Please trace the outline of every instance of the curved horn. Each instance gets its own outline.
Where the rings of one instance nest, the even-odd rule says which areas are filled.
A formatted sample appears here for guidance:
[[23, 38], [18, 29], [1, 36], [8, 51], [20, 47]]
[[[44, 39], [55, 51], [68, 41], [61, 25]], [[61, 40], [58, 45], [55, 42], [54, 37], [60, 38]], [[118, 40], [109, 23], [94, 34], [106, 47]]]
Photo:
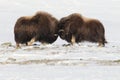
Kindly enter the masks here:
[[62, 29], [60, 30], [58, 31], [60, 32], [64, 32], [64, 30]]

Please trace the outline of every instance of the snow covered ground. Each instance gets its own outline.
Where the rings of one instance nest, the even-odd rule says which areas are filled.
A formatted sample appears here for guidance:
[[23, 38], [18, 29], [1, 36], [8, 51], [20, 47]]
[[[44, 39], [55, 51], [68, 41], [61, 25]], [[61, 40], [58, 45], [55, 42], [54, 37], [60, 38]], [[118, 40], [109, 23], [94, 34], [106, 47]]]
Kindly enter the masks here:
[[[94, 0], [61, 0], [59, 1], [55, 0], [49, 1], [51, 0], [41, 0], [35, 1], [31, 0], [0, 0], [0, 54], [0, 80], [120, 80], [120, 34], [120, 26], [119, 28], [120, 22], [119, 23], [120, 13], [120, 1], [118, 0], [102, 0], [98, 1]], [[17, 19], [22, 16], [26, 16], [33, 15], [38, 11], [45, 11], [50, 13], [54, 16], [59, 19], [64, 16], [77, 12], [89, 17], [96, 18], [98, 19], [104, 24], [106, 32], [106, 38], [108, 42], [105, 47], [97, 47], [97, 44], [93, 43], [85, 42], [71, 46], [63, 46], [63, 44], [67, 44], [67, 43], [59, 38], [58, 39], [54, 44], [48, 45], [41, 45], [41, 44], [30, 46], [24, 46], [23, 45], [21, 49], [15, 49], [15, 44], [13, 31], [14, 29], [14, 25]]]
[[24, 46], [23, 45], [21, 49], [16, 49], [15, 50], [14, 45], [6, 44], [1, 44], [0, 49], [0, 79], [3, 80], [89, 80], [87, 79], [96, 80], [119, 80], [120, 78], [119, 74], [120, 72], [120, 46], [115, 43], [110, 43], [105, 46], [107, 47], [97, 47], [97, 45], [95, 44], [85, 42], [81, 44], [72, 46], [65, 46], [53, 44], [52, 45], [28, 46], [29, 47]]

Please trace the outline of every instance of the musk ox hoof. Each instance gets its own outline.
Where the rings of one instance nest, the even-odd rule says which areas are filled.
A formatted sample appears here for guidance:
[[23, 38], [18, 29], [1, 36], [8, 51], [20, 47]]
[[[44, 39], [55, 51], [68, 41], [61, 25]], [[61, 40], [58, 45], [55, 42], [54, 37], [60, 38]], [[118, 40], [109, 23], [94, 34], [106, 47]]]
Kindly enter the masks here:
[[20, 46], [16, 46], [15, 49], [21, 49], [21, 47]]
[[64, 44], [61, 46], [68, 47], [66, 46], [71, 46], [73, 44]]
[[98, 47], [103, 47], [106, 46], [101, 43], [99, 43]]

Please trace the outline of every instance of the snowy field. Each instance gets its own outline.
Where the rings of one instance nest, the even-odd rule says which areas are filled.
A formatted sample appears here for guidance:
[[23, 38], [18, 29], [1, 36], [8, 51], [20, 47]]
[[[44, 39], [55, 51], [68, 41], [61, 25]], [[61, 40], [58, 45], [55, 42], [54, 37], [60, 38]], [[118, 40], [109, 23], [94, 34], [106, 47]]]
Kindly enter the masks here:
[[[31, 0], [0, 0], [0, 54], [0, 80], [120, 80], [120, 28], [120, 24], [119, 20], [120, 16], [120, 1], [118, 0], [102, 0], [98, 1], [94, 0], [61, 0], [59, 1], [55, 0], [49, 1], [51, 0], [41, 0], [35, 1]], [[15, 49], [14, 32], [13, 34], [14, 28], [14, 26], [16, 21], [19, 17], [24, 16], [34, 15], [36, 11], [45, 11], [50, 13], [54, 16], [59, 19], [65, 16], [76, 12], [80, 13], [85, 16], [99, 19], [104, 25], [106, 33], [106, 38], [108, 42], [105, 47], [97, 47], [98, 44], [95, 43], [85, 42], [71, 46], [65, 46], [63, 45], [68, 43], [64, 41], [59, 38], [58, 39], [54, 44], [48, 45], [41, 45], [39, 42], [38, 45], [29, 46], [25, 46], [23, 45], [21, 49]]]
[[119, 76], [120, 70], [120, 46], [115, 43], [110, 43], [105, 46], [107, 47], [97, 47], [97, 45], [95, 44], [84, 42], [86, 43], [77, 44], [73, 46], [64, 46], [55, 44], [49, 45], [38, 45], [26, 47], [27, 46], [22, 46], [22, 48], [20, 49], [15, 49], [14, 46], [9, 43], [1, 44], [0, 49], [0, 79], [3, 80], [90, 80], [119, 80], [120, 78], [120, 74]]

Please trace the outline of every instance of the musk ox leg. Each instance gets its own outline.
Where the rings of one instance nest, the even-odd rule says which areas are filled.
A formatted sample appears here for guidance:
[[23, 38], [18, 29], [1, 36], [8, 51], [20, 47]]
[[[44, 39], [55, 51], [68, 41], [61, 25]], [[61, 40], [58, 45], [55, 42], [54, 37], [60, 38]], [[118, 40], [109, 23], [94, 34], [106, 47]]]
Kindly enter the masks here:
[[104, 47], [105, 45], [104, 41], [99, 41], [98, 44], [99, 42], [98, 47]]
[[72, 35], [71, 42], [72, 45], [76, 43], [76, 39], [74, 35]]
[[48, 45], [50, 43], [45, 42], [41, 42], [43, 46], [44, 45]]
[[105, 40], [106, 39], [103, 38], [99, 39], [98, 44], [99, 42], [98, 46], [100, 47], [104, 47], [105, 45]]
[[100, 41], [98, 47], [103, 47], [106, 46], [102, 43]]
[[16, 43], [16, 49], [17, 49], [21, 48], [19, 43]]
[[35, 42], [35, 38], [32, 38], [28, 43], [27, 41], [27, 45], [30, 46]]

